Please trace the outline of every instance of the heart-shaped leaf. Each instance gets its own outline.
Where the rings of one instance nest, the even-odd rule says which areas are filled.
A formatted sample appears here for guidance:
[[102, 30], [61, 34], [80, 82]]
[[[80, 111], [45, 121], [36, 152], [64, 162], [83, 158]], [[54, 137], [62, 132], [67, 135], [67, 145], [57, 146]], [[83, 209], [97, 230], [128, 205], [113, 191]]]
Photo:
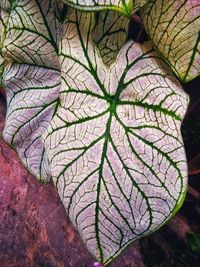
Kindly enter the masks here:
[[121, 49], [115, 63], [108, 67], [104, 65], [91, 39], [94, 20], [92, 13], [70, 11], [64, 29], [64, 35], [62, 39], [60, 59], [62, 76], [62, 82], [59, 107], [47, 130], [43, 136], [50, 165], [50, 170], [61, 199], [74, 225], [78, 230], [89, 251], [102, 263], [106, 265], [122, 251], [130, 242], [156, 230], [168, 220], [180, 207], [185, 195], [187, 180], [187, 168], [180, 128], [187, 106], [187, 96], [182, 89], [179, 83], [170, 72], [166, 65], [148, 44], [141, 45], [130, 41]]
[[150, 1], [144, 8], [142, 12], [142, 16], [144, 24], [149, 36], [155, 47], [163, 56], [168, 62], [173, 70], [180, 79], [186, 82], [191, 80], [200, 74], [200, 0], [181, 0], [177, 1], [173, 0], [156, 0], [154, 1]]
[[150, 0], [89, 0], [85, 1], [81, 0], [62, 0], [62, 1], [75, 8], [82, 10], [90, 11], [109, 10], [113, 10], [118, 11], [129, 17], [131, 17], [133, 13], [134, 13], [140, 8], [148, 2]]
[[93, 39], [99, 50], [104, 63], [108, 65], [111, 65], [115, 60], [119, 51], [121, 48], [125, 43], [127, 39], [128, 33], [129, 19], [125, 16], [115, 11], [104, 11], [106, 12], [101, 12], [97, 15], [96, 24], [93, 31]]
[[60, 25], [56, 14], [57, 10], [56, 1], [52, 0], [45, 1], [39, 0], [20, 0], [13, 2], [7, 23], [5, 40], [4, 41], [2, 54], [7, 63], [3, 75], [3, 85], [6, 91], [7, 103], [8, 107], [5, 128], [3, 133], [3, 137], [6, 142], [16, 148], [19, 156], [22, 161], [31, 172], [39, 179], [49, 180], [50, 176], [47, 169], [43, 169], [42, 166], [47, 166], [42, 162], [45, 161], [43, 144], [40, 137], [47, 127], [57, 107], [57, 101], [60, 84], [60, 76], [57, 44], [59, 39], [59, 31]]

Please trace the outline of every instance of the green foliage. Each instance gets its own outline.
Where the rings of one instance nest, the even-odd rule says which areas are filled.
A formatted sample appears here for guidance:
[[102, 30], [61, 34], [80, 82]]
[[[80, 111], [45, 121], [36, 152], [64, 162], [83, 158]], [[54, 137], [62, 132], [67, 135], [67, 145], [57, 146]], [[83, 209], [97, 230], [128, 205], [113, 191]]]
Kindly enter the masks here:
[[193, 252], [200, 254], [200, 234], [192, 232], [190, 232], [189, 234], [188, 232], [187, 238], [188, 244]]

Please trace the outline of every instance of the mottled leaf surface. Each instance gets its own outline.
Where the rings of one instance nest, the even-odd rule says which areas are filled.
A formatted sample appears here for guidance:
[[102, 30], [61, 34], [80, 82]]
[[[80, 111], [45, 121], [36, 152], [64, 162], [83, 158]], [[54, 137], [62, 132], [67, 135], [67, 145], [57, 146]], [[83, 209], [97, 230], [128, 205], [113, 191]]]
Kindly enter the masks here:
[[49, 164], [42, 164], [45, 161], [43, 144], [40, 137], [47, 127], [55, 111], [60, 84], [60, 76], [57, 45], [59, 38], [59, 23], [56, 13], [56, 2], [52, 0], [45, 1], [33, 0], [20, 0], [15, 2], [12, 6], [8, 21], [7, 29], [2, 52], [4, 58], [7, 62], [3, 75], [3, 85], [6, 91], [8, 111], [7, 112], [5, 128], [3, 133], [3, 137], [5, 141], [16, 149], [21, 160], [26, 166], [38, 179], [50, 180], [48, 169], [41, 168]]
[[200, 0], [182, 0], [178, 1], [172, 0], [155, 0], [149, 2], [144, 8], [142, 12], [142, 16], [144, 24], [150, 38], [157, 49], [168, 62], [173, 70], [180, 79], [186, 82], [191, 80], [200, 74]]
[[62, 1], [75, 8], [82, 10], [92, 11], [107, 10], [113, 10], [118, 11], [129, 17], [141, 7], [150, 0], [62, 0]]
[[125, 43], [127, 39], [128, 33], [129, 19], [125, 16], [115, 11], [106, 11], [104, 12], [100, 12], [96, 17], [96, 24], [93, 31], [93, 39], [99, 50], [104, 63], [108, 65], [111, 65], [115, 60], [119, 51], [121, 48]]
[[108, 67], [103, 63], [96, 48], [93, 44], [91, 34], [95, 23], [92, 13], [71, 11], [65, 24], [61, 47], [60, 57], [62, 77], [59, 107], [47, 130], [43, 136], [50, 165], [50, 170], [61, 199], [74, 225], [78, 230], [89, 251], [96, 257], [98, 261], [106, 265], [114, 258], [131, 242], [157, 229], [173, 215], [180, 207], [185, 195], [187, 180], [187, 168], [180, 128], [187, 106], [187, 97], [179, 83], [170, 72], [165, 64], [152, 49], [148, 44], [141, 45], [130, 41], [121, 49], [115, 63]]

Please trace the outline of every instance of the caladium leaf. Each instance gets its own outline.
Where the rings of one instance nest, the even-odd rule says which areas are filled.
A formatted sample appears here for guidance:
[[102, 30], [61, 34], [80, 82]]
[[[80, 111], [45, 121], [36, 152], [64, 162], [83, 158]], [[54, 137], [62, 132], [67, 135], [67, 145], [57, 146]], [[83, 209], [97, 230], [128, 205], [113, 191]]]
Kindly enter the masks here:
[[6, 32], [6, 27], [9, 16], [10, 8], [11, 8], [11, 4], [9, 0], [2, 0], [0, 3], [0, 87], [2, 87], [2, 75], [4, 67], [5, 61], [2, 55], [2, 51], [5, 38]]
[[107, 11], [103, 12], [100, 12], [97, 16], [96, 20], [96, 24], [93, 31], [93, 39], [97, 46], [99, 50], [103, 60], [105, 64], [109, 65], [113, 63], [115, 60], [119, 51], [121, 48], [125, 43], [127, 39], [128, 34], [129, 20], [127, 17], [115, 11]]
[[144, 24], [150, 38], [157, 49], [168, 62], [173, 70], [180, 79], [186, 82], [191, 80], [200, 74], [200, 0], [182, 0], [178, 1], [172, 0], [155, 0], [149, 2], [144, 8], [142, 12], [142, 16]]
[[0, 5], [0, 56], [2, 54], [1, 50], [2, 52], [2, 40], [4, 32], [4, 25], [2, 15], [2, 10]]
[[[2, 87], [2, 76], [3, 70], [4, 60], [2, 56], [2, 45], [1, 47], [2, 41], [2, 37], [4, 30], [3, 22], [1, 18], [1, 15], [0, 18], [0, 87]], [[0, 16], [1, 14], [1, 9], [0, 11]]]
[[43, 170], [42, 166], [48, 166], [42, 162], [45, 161], [43, 144], [40, 137], [48, 125], [56, 109], [58, 95], [60, 84], [60, 75], [57, 44], [59, 40], [59, 30], [60, 26], [56, 11], [56, 1], [52, 0], [44, 1], [40, 0], [17, 0], [12, 6], [8, 21], [2, 54], [7, 63], [3, 75], [3, 85], [6, 91], [7, 103], [8, 108], [7, 112], [5, 128], [3, 133], [3, 137], [6, 142], [16, 148], [20, 158], [26, 166], [38, 179], [49, 180], [50, 176], [47, 168]]
[[62, 1], [75, 8], [82, 10], [90, 11], [109, 10], [113, 10], [118, 11], [129, 17], [131, 17], [133, 13], [134, 13], [141, 7], [150, 0], [89, 0], [85, 1], [81, 0], [62, 0]]
[[70, 11], [64, 29], [64, 36], [62, 40], [60, 57], [62, 78], [60, 93], [60, 102], [57, 112], [43, 136], [45, 143], [45, 150], [48, 156], [53, 180], [58, 190], [61, 199], [74, 225], [78, 230], [88, 249], [102, 264], [106, 265], [122, 251], [130, 242], [156, 230], [172, 216], [180, 207], [185, 195], [187, 180], [187, 168], [180, 128], [187, 106], [187, 97], [178, 81], [171, 74], [166, 65], [152, 49], [149, 44], [141, 45], [130, 41], [121, 49], [115, 63], [108, 67], [104, 65], [96, 48], [93, 44], [91, 34], [94, 23], [93, 13]]

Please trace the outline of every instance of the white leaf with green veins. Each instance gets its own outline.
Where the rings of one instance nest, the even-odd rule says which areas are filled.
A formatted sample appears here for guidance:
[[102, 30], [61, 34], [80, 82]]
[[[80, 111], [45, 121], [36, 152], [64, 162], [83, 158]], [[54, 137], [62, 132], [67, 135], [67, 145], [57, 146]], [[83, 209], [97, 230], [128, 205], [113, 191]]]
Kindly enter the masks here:
[[162, 55], [176, 74], [181, 80], [186, 82], [191, 80], [200, 74], [200, 0], [181, 0], [177, 1], [173, 0], [155, 0], [150, 2], [143, 8], [142, 15], [143, 21], [147, 32], [155, 47]]
[[5, 61], [2, 55], [2, 51], [5, 38], [6, 32], [6, 27], [9, 16], [9, 15], [11, 4], [9, 0], [1, 0], [0, 5], [0, 87], [2, 87], [2, 77]]
[[108, 65], [111, 65], [115, 60], [119, 51], [126, 41], [128, 36], [129, 19], [125, 16], [115, 11], [104, 11], [106, 12], [101, 12], [97, 14], [96, 24], [93, 31], [93, 39], [99, 50], [102, 57], [104, 63]]
[[13, 9], [11, 10], [8, 22], [8, 27], [3, 49], [3, 55], [8, 61], [29, 64], [57, 69], [59, 69], [59, 65], [57, 57], [58, 50], [59, 30], [60, 24], [56, 16], [56, 6], [55, 1], [51, 0], [46, 1], [38, 0], [19, 0], [13, 5]]
[[62, 77], [60, 96], [60, 104], [55, 115], [43, 137], [45, 141], [45, 147], [49, 162], [53, 180], [57, 188], [61, 199], [73, 224], [78, 230], [89, 251], [102, 263], [106, 265], [111, 261], [131, 242], [156, 230], [168, 220], [180, 208], [185, 195], [187, 184], [187, 170], [186, 159], [180, 129], [183, 118], [187, 108], [188, 99], [178, 82], [169, 71], [166, 65], [151, 48], [148, 44], [141, 45], [130, 41], [121, 49], [115, 63], [108, 67], [104, 65], [91, 39], [91, 32], [94, 22], [92, 13], [72, 12], [68, 16], [64, 29], [64, 36], [62, 40], [60, 57]]
[[4, 27], [1, 15], [1, 8], [0, 10], [0, 88], [2, 85], [2, 76], [3, 70], [4, 60], [2, 56], [2, 38], [4, 31]]
[[90, 11], [110, 10], [118, 11], [129, 17], [131, 17], [133, 13], [134, 13], [140, 8], [148, 2], [150, 0], [61, 0], [64, 2], [73, 7], [81, 10]]
[[3, 49], [3, 56], [7, 61], [3, 76], [3, 83], [6, 93], [8, 107], [4, 132], [3, 137], [5, 141], [16, 149], [20, 158], [27, 168], [39, 179], [46, 180], [50, 180], [50, 175], [47, 168], [41, 167], [48, 165], [42, 163], [46, 161], [41, 135], [46, 129], [57, 107], [57, 101], [60, 85], [60, 75], [58, 55], [59, 28], [60, 26], [56, 13], [56, 5], [54, 0], [43, 1], [41, 0], [18, 0], [13, 3], [8, 21], [7, 29]]

